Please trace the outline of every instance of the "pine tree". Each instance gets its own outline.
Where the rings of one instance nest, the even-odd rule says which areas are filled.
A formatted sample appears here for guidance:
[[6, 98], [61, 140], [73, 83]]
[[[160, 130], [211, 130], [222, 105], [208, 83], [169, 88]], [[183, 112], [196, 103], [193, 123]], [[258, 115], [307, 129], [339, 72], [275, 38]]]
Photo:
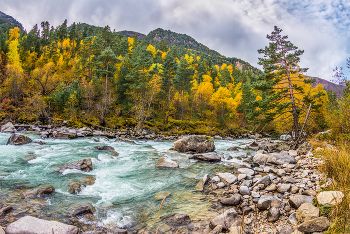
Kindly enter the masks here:
[[[256, 82], [253, 83], [253, 87], [261, 92], [261, 98], [255, 100], [253, 104], [255, 107], [254, 111], [251, 116], [253, 118], [257, 121], [262, 121], [267, 123], [272, 121], [283, 114], [290, 113], [293, 120], [293, 128], [295, 135], [295, 139], [299, 138], [300, 131], [299, 126], [299, 116], [301, 112], [301, 107], [297, 106], [295, 98], [295, 93], [303, 93], [303, 89], [299, 84], [295, 83], [293, 77], [301, 77], [300, 73], [307, 71], [307, 68], [299, 68], [300, 57], [305, 51], [300, 50], [289, 41], [287, 41], [288, 36], [281, 36], [282, 29], [275, 26], [271, 35], [267, 35], [267, 37], [270, 41], [269, 45], [262, 49], [258, 50], [259, 53], [264, 55], [264, 57], [259, 59], [258, 64], [263, 66], [264, 72], [262, 75], [258, 76]], [[288, 99], [290, 101], [282, 101]]]

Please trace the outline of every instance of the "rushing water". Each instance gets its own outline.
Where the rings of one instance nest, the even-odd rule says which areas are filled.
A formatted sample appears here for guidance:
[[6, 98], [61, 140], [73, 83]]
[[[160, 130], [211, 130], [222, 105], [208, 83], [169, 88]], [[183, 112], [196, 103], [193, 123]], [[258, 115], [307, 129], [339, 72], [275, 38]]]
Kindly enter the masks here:
[[[47, 139], [42, 141], [47, 144], [41, 145], [33, 143], [21, 146], [5, 145], [10, 134], [0, 133], [0, 200], [6, 200], [10, 194], [19, 189], [33, 189], [43, 185], [52, 185], [57, 189], [55, 193], [44, 201], [49, 205], [43, 212], [46, 217], [58, 219], [67, 216], [68, 209], [73, 205], [88, 202], [92, 203], [97, 209], [96, 214], [101, 225], [112, 221], [122, 228], [139, 225], [141, 221], [149, 222], [157, 215], [161, 201], [155, 201], [154, 196], [161, 191], [168, 191], [173, 194], [164, 203], [161, 215], [176, 213], [187, 213], [193, 218], [209, 217], [209, 204], [205, 202], [204, 196], [193, 190], [196, 184], [204, 175], [227, 170], [226, 163], [241, 161], [237, 158], [247, 153], [243, 151], [227, 152], [227, 148], [250, 142], [252, 140], [242, 139], [230, 141], [215, 140], [216, 152], [224, 158], [222, 162], [213, 164], [200, 162], [188, 159], [188, 155], [168, 150], [174, 145], [171, 141], [158, 142], [142, 140], [136, 140], [137, 145], [100, 138], [100, 142], [96, 142], [91, 138], [81, 138], [70, 140], [63, 140]], [[84, 158], [92, 158], [93, 168], [92, 172], [84, 172], [76, 170], [67, 170], [62, 174], [55, 173], [55, 169], [62, 164], [76, 161]], [[84, 186], [81, 192], [75, 195], [68, 193], [68, 186], [70, 182], [78, 182], [83, 184], [86, 177], [95, 177], [97, 181], [92, 185]], [[180, 169], [164, 169], [156, 168], [157, 161], [164, 155], [179, 163]], [[108, 145], [113, 147], [120, 154], [115, 158], [106, 152], [95, 150], [93, 146]], [[29, 155], [37, 157], [27, 162], [23, 158]], [[34, 140], [41, 138], [37, 135], [26, 134]]]

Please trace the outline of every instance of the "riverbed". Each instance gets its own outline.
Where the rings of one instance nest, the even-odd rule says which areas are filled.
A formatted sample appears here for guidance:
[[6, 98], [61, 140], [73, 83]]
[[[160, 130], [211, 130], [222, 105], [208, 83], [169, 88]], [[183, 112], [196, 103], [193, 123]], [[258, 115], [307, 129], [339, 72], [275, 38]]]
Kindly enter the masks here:
[[[47, 219], [53, 219], [66, 222], [69, 217], [70, 206], [90, 202], [96, 209], [96, 215], [100, 226], [112, 222], [120, 228], [141, 228], [154, 220], [157, 216], [162, 200], [155, 200], [155, 195], [162, 190], [172, 193], [164, 202], [160, 215], [179, 213], [189, 214], [192, 219], [210, 218], [216, 215], [206, 197], [200, 192], [193, 190], [196, 184], [206, 174], [212, 175], [216, 172], [232, 171], [231, 163], [243, 163], [240, 157], [245, 156], [247, 152], [243, 150], [233, 151], [227, 151], [228, 147], [246, 145], [254, 140], [247, 139], [223, 140], [215, 140], [216, 152], [221, 156], [222, 161], [218, 163], [206, 163], [188, 159], [188, 155], [169, 150], [173, 145], [173, 141], [156, 142], [151, 140], [135, 140], [136, 145], [123, 142], [114, 142], [114, 139], [99, 137], [99, 142], [95, 141], [97, 137], [90, 137], [67, 140], [48, 139], [42, 140], [39, 135], [31, 134], [25, 134], [34, 140], [39, 139], [43, 141], [44, 145], [35, 143], [19, 146], [5, 145], [10, 134], [0, 133], [0, 200], [14, 206], [24, 204], [20, 196], [23, 192], [45, 185], [52, 185], [57, 190], [53, 194], [40, 201], [44, 208], [40, 209], [40, 217]], [[93, 170], [89, 172], [84, 172], [76, 170], [67, 170], [62, 174], [55, 172], [58, 167], [66, 163], [77, 161], [84, 158], [92, 158]], [[158, 159], [165, 156], [179, 163], [180, 169], [162, 169], [156, 167]], [[72, 182], [77, 182], [83, 184], [82, 191], [77, 194], [68, 194], [68, 185]], [[115, 157], [107, 152], [94, 149], [95, 146], [103, 145], [112, 146], [120, 155]], [[84, 185], [85, 181], [95, 177], [95, 182], [90, 185]], [[28, 156], [36, 156], [32, 161], [24, 158]]]

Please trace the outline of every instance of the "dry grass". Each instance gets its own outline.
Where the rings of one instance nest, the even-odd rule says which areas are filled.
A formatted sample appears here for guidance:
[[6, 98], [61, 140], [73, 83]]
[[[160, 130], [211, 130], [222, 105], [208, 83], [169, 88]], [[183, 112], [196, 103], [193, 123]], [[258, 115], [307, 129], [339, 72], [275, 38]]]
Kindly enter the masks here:
[[320, 207], [321, 211], [323, 209], [333, 223], [329, 229], [326, 233], [350, 233], [350, 151], [347, 143], [342, 143], [337, 146], [337, 149], [328, 149], [324, 143], [320, 143], [320, 146], [325, 150], [320, 150], [314, 153], [321, 157], [324, 163], [319, 166], [319, 170], [325, 174], [329, 178], [333, 179], [333, 184], [326, 188], [325, 190], [340, 191], [344, 193], [344, 197], [342, 203], [336, 206], [331, 207]]

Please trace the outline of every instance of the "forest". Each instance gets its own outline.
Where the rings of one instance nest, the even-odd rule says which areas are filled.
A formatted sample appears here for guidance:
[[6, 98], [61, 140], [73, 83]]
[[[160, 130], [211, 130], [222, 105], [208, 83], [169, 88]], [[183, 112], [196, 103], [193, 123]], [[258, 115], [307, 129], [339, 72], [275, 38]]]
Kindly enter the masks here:
[[[274, 65], [264, 64], [266, 54], [260, 61], [264, 68], [264, 72], [237, 67], [235, 63], [220, 63], [216, 60], [211, 59], [210, 54], [201, 56], [194, 50], [174, 45], [170, 47], [164, 39], [153, 45], [135, 37], [127, 37], [112, 31], [108, 26], [101, 28], [74, 23], [68, 27], [67, 20], [55, 28], [47, 21], [41, 23], [40, 28], [36, 25], [28, 33], [16, 27], [2, 32], [0, 38], [0, 120], [21, 123], [53, 124], [64, 120], [77, 127], [93, 124], [114, 129], [132, 128], [138, 130], [146, 128], [171, 134], [230, 134], [240, 131], [249, 131], [277, 133], [289, 133], [295, 126], [295, 117], [299, 126], [304, 125], [303, 131], [316, 132], [338, 124], [340, 129], [345, 130], [348, 126], [345, 112], [339, 113], [335, 116], [334, 108], [346, 104], [347, 94], [341, 99], [337, 98], [334, 92], [324, 90], [322, 85], [312, 85], [313, 80], [304, 78], [303, 71], [298, 65], [299, 59], [294, 59], [284, 67], [275, 61]], [[297, 47], [291, 47], [286, 46], [298, 57]], [[290, 87], [294, 90], [294, 100], [290, 101]]]

